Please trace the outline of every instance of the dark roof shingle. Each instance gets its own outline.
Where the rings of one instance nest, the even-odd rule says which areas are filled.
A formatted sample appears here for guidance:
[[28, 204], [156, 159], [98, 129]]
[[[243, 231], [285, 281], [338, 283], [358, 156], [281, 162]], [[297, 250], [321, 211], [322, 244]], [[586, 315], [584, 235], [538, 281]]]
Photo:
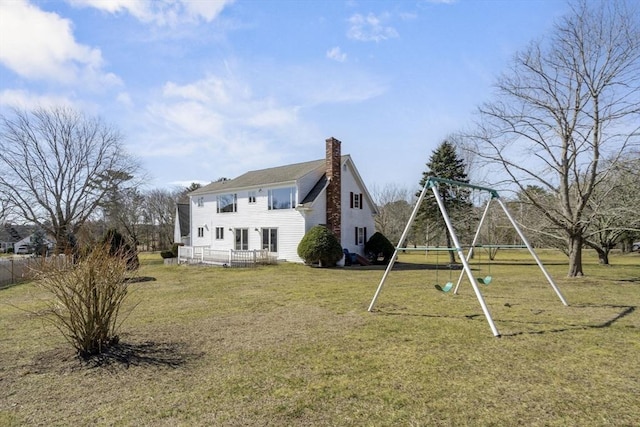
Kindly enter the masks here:
[[[264, 186], [295, 181], [301, 178], [307, 174], [325, 165], [326, 159], [321, 159], [312, 161], [259, 170], [248, 172], [234, 179], [223, 181], [213, 182], [194, 191], [188, 194], [191, 196], [208, 193], [222, 191], [226, 189], [230, 190], [255, 186]], [[342, 162], [348, 156], [342, 156]]]

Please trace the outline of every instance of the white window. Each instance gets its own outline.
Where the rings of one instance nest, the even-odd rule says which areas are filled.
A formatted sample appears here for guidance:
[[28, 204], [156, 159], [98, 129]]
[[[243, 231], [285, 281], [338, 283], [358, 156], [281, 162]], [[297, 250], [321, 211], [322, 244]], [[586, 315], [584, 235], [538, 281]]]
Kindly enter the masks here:
[[251, 204], [255, 204], [256, 202], [256, 191], [249, 191], [248, 196], [248, 203]]
[[355, 209], [363, 209], [363, 197], [362, 193], [358, 193], [350, 192], [350, 208]]
[[277, 228], [262, 228], [262, 249], [266, 249], [270, 252], [278, 252], [278, 235]]
[[365, 244], [367, 237], [367, 231], [366, 227], [355, 227], [355, 244], [361, 246]]
[[215, 235], [216, 240], [223, 240], [224, 238], [224, 228], [222, 227], [216, 227], [216, 235]]
[[204, 197], [198, 197], [197, 200], [197, 206], [199, 207], [203, 207], [204, 205]]
[[204, 227], [198, 227], [197, 231], [198, 237], [204, 237]]
[[296, 204], [296, 187], [287, 187], [289, 188], [271, 189], [268, 192], [268, 210], [285, 209], [291, 209], [295, 208]]
[[217, 213], [237, 212], [237, 194], [225, 194], [217, 196]]
[[248, 236], [249, 232], [248, 228], [236, 228], [234, 232], [235, 236], [235, 250], [248, 250]]

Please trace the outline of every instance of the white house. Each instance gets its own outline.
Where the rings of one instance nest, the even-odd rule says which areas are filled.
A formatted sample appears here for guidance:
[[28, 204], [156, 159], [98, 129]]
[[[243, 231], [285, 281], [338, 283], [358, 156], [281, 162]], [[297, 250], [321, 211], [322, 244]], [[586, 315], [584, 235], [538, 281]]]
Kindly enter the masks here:
[[341, 141], [330, 137], [326, 142], [326, 155], [324, 159], [248, 172], [234, 179], [214, 182], [189, 193], [189, 219], [188, 234], [184, 230], [185, 215], [177, 215], [180, 224], [176, 224], [176, 242], [189, 238], [190, 245], [218, 250], [247, 250], [266, 249], [279, 260], [302, 262], [297, 253], [297, 246], [307, 231], [315, 225], [324, 224], [338, 236], [342, 246], [350, 252], [362, 255], [365, 242], [374, 231], [375, 226], [374, 219], [377, 209], [350, 155], [341, 155]]

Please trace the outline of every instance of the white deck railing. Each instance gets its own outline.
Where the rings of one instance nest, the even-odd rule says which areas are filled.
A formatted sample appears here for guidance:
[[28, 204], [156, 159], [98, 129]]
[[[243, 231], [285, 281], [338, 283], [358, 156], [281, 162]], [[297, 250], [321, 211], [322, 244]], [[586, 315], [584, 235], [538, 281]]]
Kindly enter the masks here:
[[197, 263], [221, 265], [231, 267], [248, 267], [255, 266], [259, 264], [271, 264], [276, 262], [276, 257], [267, 250], [217, 250], [204, 246], [178, 246], [178, 263]]

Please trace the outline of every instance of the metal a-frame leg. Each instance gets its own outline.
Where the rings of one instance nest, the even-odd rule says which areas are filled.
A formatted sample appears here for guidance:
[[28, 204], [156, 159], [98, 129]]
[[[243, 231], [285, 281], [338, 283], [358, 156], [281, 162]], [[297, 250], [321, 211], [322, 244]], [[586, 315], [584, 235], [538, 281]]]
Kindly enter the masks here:
[[428, 183], [426, 183], [414, 207], [413, 211], [401, 236], [398, 244], [395, 249], [392, 257], [385, 271], [371, 302], [367, 311], [371, 312], [382, 289], [388, 275], [395, 263], [398, 253], [398, 249], [405, 240], [412, 225], [428, 189]]
[[432, 189], [442, 215], [445, 221], [446, 225], [455, 247], [463, 264], [464, 269], [469, 279], [487, 321], [488, 322], [494, 336], [499, 338], [500, 334], [492, 318], [489, 310], [480, 291], [479, 286], [474, 276], [468, 261], [463, 251], [452, 224], [445, 208], [444, 203], [438, 191], [437, 185], [433, 185]]

